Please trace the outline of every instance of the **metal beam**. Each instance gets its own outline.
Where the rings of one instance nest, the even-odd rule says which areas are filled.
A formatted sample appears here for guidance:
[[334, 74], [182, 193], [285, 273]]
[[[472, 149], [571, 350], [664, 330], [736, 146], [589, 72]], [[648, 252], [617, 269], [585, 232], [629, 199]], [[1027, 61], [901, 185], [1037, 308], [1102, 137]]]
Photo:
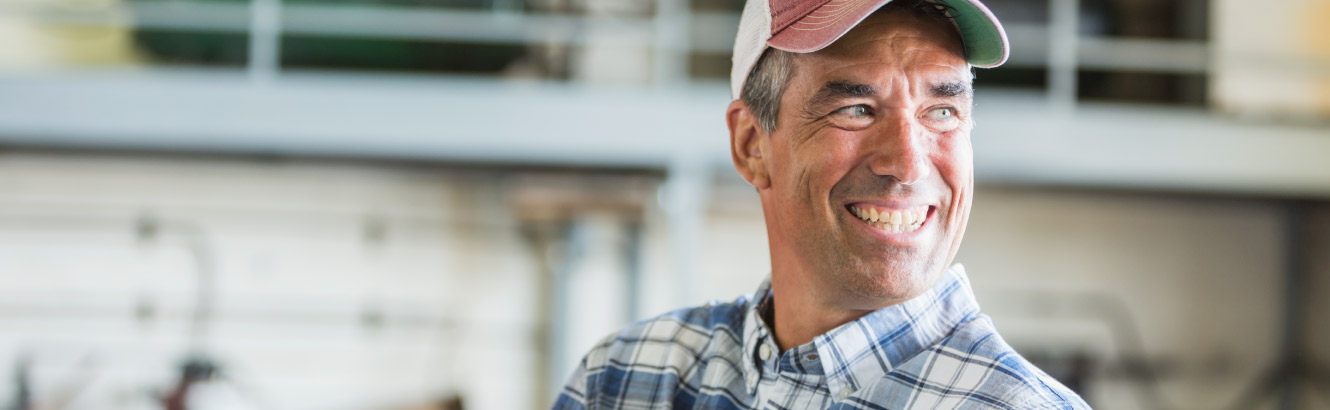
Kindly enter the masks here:
[[[452, 41], [506, 44], [551, 43], [581, 45], [588, 43], [588, 32], [614, 36], [619, 41], [665, 52], [665, 58], [654, 62], [667, 79], [679, 76], [671, 74], [686, 66], [687, 51], [722, 54], [731, 52], [739, 15], [727, 12], [691, 12], [678, 0], [660, 0], [656, 17], [604, 17], [524, 13], [505, 8], [490, 10], [466, 10], [394, 6], [294, 4], [268, 5], [269, 0], [254, 0], [250, 3], [131, 1], [117, 7], [75, 10], [42, 8], [31, 5], [0, 6], [0, 14], [20, 15], [42, 22], [66, 25], [129, 26], [147, 29], [242, 33], [256, 32], [261, 38], [271, 34], [382, 39]], [[1017, 22], [1005, 25], [1013, 46], [1011, 63], [1020, 66], [1050, 66], [1050, 56], [1058, 54], [1057, 64], [1064, 65], [1072, 61], [1089, 68], [1194, 73], [1209, 71], [1210, 52], [1205, 42], [1156, 39], [1124, 39], [1076, 35], [1074, 25], [1057, 21], [1052, 26]], [[1065, 14], [1074, 10], [1057, 10]]]

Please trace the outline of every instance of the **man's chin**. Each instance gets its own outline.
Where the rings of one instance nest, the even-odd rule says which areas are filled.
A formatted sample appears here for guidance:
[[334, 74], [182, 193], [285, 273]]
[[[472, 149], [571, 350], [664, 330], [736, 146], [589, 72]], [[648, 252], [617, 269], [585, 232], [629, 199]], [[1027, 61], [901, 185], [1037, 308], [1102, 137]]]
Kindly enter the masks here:
[[873, 271], [861, 271], [842, 283], [843, 290], [852, 300], [845, 300], [854, 309], [874, 310], [906, 301], [926, 292], [939, 276], [939, 272], [932, 272], [937, 269], [925, 266], [914, 268], [901, 268]]

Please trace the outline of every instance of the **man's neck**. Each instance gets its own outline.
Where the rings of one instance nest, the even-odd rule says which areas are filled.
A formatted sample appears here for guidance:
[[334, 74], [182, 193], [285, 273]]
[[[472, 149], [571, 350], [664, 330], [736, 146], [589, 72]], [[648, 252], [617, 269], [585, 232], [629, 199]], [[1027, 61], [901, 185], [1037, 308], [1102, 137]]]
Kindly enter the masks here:
[[812, 284], [800, 283], [799, 278], [779, 278], [773, 274], [772, 324], [773, 332], [778, 346], [782, 352], [811, 341], [817, 336], [871, 313], [873, 310], [860, 310], [840, 309], [823, 304], [811, 290]]

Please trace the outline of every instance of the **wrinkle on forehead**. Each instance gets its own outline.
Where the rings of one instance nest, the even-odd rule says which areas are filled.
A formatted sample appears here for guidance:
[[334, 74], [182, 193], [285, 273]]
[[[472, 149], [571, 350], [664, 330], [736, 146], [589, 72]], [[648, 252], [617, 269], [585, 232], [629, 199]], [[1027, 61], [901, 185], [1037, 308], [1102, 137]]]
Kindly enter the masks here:
[[950, 23], [933, 18], [916, 16], [902, 11], [895, 11], [887, 13], [874, 13], [838, 40], [825, 49], [828, 53], [859, 52], [871, 42], [887, 42], [886, 47], [898, 52], [905, 51], [909, 47], [923, 44], [934, 45], [945, 44], [944, 48], [964, 61], [964, 50], [962, 38]]
[[857, 58], [866, 54], [884, 56], [899, 56], [916, 59], [936, 59], [946, 61], [953, 60], [965, 64], [964, 51], [962, 39], [951, 24], [937, 19], [916, 16], [903, 11], [895, 11], [886, 13], [874, 13], [839, 39], [824, 49], [807, 55], [811, 57], [820, 57], [836, 60]]
[[[921, 96], [935, 94], [933, 88], [943, 84], [963, 83], [968, 86], [973, 78], [963, 56], [963, 47], [958, 33], [946, 22], [899, 12], [875, 14], [827, 48], [814, 53], [795, 55], [796, 65], [816, 68], [804, 72], [820, 73], [820, 79], [813, 80], [820, 84], [827, 81], [876, 82], [887, 92], [894, 89]], [[907, 71], [924, 74], [923, 83], [913, 85]], [[868, 74], [875, 78], [862, 78]]]

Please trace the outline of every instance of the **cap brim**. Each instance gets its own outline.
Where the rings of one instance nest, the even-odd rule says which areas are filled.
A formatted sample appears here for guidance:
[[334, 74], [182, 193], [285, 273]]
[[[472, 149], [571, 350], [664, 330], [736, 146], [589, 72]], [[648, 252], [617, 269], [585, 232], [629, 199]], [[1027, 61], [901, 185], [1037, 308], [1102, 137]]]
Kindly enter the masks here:
[[987, 68], [995, 67], [1004, 63], [1009, 58], [1009, 42], [1005, 32], [999, 21], [989, 9], [978, 1], [958, 0], [935, 0], [935, 2], [949, 7], [947, 13], [953, 19], [964, 41], [967, 60], [976, 67]]
[[[817, 51], [829, 46], [890, 0], [833, 0], [816, 8], [772, 36], [766, 43], [771, 46], [788, 52], [805, 53]], [[970, 0], [932, 0], [947, 7], [947, 15], [951, 17], [963, 40], [967, 62], [977, 67], [987, 68], [999, 66], [1007, 60], [1009, 53], [1008, 41], [1004, 30], [992, 12], [979, 2]]]

